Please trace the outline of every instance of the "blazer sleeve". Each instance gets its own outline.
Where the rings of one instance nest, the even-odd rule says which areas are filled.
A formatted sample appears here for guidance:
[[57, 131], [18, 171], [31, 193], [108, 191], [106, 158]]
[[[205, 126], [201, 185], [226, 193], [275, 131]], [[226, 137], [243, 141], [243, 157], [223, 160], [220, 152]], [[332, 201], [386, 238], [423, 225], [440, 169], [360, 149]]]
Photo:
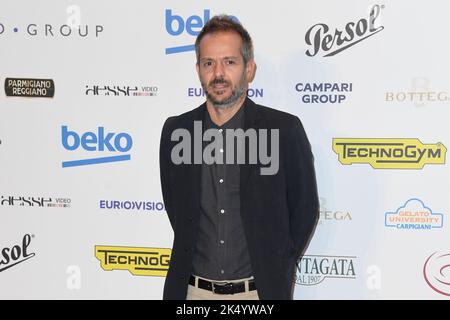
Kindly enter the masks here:
[[160, 179], [163, 198], [165, 208], [170, 222], [173, 230], [175, 230], [176, 220], [175, 214], [172, 209], [173, 205], [172, 198], [172, 193], [170, 183], [170, 167], [171, 163], [170, 152], [171, 154], [170, 146], [170, 142], [171, 132], [169, 128], [172, 117], [169, 117], [165, 122], [163, 126], [160, 143], [159, 155], [160, 175]]
[[319, 204], [313, 157], [310, 144], [299, 117], [295, 117], [294, 125], [290, 126], [287, 139], [288, 144], [285, 148], [286, 171], [287, 191], [287, 197], [290, 220], [290, 230], [291, 240], [296, 251], [299, 256], [304, 253], [313, 234], [319, 218]]

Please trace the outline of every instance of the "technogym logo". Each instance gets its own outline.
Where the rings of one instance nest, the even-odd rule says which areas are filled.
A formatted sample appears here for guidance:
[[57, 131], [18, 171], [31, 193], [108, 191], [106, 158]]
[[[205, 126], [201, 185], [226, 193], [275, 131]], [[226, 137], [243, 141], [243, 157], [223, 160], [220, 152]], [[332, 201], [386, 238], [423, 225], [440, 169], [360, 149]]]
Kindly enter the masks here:
[[[70, 167], [122, 161], [127, 161], [131, 159], [131, 155], [127, 153], [131, 150], [133, 143], [132, 137], [128, 134], [123, 132], [117, 134], [113, 132], [105, 132], [105, 127], [98, 127], [97, 132], [86, 132], [82, 134], [69, 130], [68, 126], [64, 125], [61, 128], [62, 145], [65, 149], [72, 152], [76, 152], [80, 149], [86, 152], [96, 152], [97, 156], [99, 153], [110, 152], [114, 154], [112, 155], [99, 157], [92, 157], [85, 159], [71, 160], [62, 162], [62, 168]], [[122, 153], [119, 155], [115, 155], [115, 153]]]
[[[268, 167], [260, 167], [260, 175], [276, 175], [279, 169], [279, 129], [254, 129], [250, 128], [245, 131], [242, 129], [219, 129], [213, 128], [207, 129], [203, 134], [203, 128], [202, 121], [194, 121], [194, 137], [191, 137], [191, 133], [186, 129], [179, 128], [174, 130], [171, 135], [171, 140], [180, 142], [172, 148], [171, 155], [171, 160], [175, 165], [186, 164], [205, 164], [209, 165], [214, 164], [260, 164]], [[192, 140], [194, 141], [193, 160], [192, 157]], [[246, 146], [248, 146], [248, 158], [246, 158]], [[203, 144], [209, 143], [203, 149]]]
[[119, 270], [128, 270], [131, 274], [141, 276], [152, 276], [165, 277], [168, 271], [171, 253], [171, 249], [163, 248], [148, 248], [132, 247], [110, 246], [95, 246], [95, 256], [101, 263], [101, 268], [106, 271]]
[[420, 140], [415, 138], [403, 139], [387, 139], [365, 138], [334, 138], [332, 144], [333, 151], [338, 155], [339, 162], [344, 165], [349, 165], [359, 163], [369, 164], [375, 169], [421, 169], [427, 164], [445, 164], [446, 148], [443, 144], [439, 142], [435, 144], [423, 144]]

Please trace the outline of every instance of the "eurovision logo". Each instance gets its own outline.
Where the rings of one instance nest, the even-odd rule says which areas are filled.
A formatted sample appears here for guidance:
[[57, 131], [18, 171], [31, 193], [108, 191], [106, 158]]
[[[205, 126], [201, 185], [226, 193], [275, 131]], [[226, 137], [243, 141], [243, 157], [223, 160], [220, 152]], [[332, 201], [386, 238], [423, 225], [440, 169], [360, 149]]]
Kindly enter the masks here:
[[423, 276], [428, 286], [436, 292], [445, 296], [450, 297], [450, 253], [442, 254], [435, 252], [426, 259], [423, 268]]
[[350, 279], [356, 279], [355, 263], [356, 257], [354, 256], [333, 256], [311, 255], [304, 255], [297, 263], [296, 284], [307, 286], [318, 285], [326, 279], [331, 278], [347, 280]]
[[[190, 97], [205, 97], [205, 93], [203, 89], [204, 88], [194, 87], [189, 87], [187, 90], [187, 96]], [[260, 98], [264, 97], [264, 89], [262, 88], [249, 88], [247, 91], [247, 97], [254, 98]]]
[[422, 169], [425, 164], [445, 164], [446, 148], [442, 143], [430, 144], [424, 144], [418, 139], [388, 139], [366, 138], [333, 138], [332, 143], [333, 151], [337, 154], [339, 162], [344, 165], [349, 165], [357, 163], [364, 164], [369, 164], [375, 169]]
[[101, 263], [101, 268], [106, 271], [117, 270], [128, 270], [131, 274], [139, 276], [149, 276], [166, 277], [169, 266], [171, 253], [171, 249], [165, 248], [150, 248], [132, 247], [110, 246], [95, 246], [95, 256]]
[[327, 24], [321, 23], [316, 24], [309, 28], [305, 35], [305, 40], [306, 44], [312, 47], [306, 51], [306, 56], [313, 57], [322, 51], [325, 57], [333, 56], [384, 30], [384, 26], [375, 26], [378, 22], [381, 11], [384, 7], [384, 5], [374, 5], [371, 9], [368, 18], [362, 18], [355, 22], [351, 21], [347, 23], [343, 29], [334, 28], [330, 28]]
[[128, 201], [106, 200], [101, 200], [99, 205], [100, 209], [112, 210], [141, 211], [146, 211], [165, 212], [165, 207], [163, 202], [144, 201]]
[[385, 226], [399, 229], [414, 230], [430, 230], [434, 228], [442, 228], [444, 218], [442, 213], [435, 213], [420, 200], [421, 199], [414, 198], [407, 200], [404, 205], [400, 207], [394, 212], [385, 212]]
[[35, 256], [35, 253], [29, 253], [29, 247], [33, 236], [29, 234], [25, 234], [22, 240], [22, 243], [9, 247], [0, 248], [0, 273], [23, 262]]
[[5, 92], [6, 96], [15, 97], [40, 97], [53, 98], [55, 90], [55, 85], [53, 79], [42, 79], [20, 78], [6, 78], [4, 84]]

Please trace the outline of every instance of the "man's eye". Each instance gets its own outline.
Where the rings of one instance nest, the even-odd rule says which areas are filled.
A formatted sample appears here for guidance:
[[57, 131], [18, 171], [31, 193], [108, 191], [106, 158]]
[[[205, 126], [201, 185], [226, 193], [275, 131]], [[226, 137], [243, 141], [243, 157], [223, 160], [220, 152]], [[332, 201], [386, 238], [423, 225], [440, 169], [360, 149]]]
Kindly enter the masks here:
[[208, 61], [204, 63], [205, 68], [206, 67], [208, 67], [212, 66], [212, 62], [210, 61]]
[[229, 65], [230, 65], [237, 63], [233, 60], [228, 60], [225, 62]]

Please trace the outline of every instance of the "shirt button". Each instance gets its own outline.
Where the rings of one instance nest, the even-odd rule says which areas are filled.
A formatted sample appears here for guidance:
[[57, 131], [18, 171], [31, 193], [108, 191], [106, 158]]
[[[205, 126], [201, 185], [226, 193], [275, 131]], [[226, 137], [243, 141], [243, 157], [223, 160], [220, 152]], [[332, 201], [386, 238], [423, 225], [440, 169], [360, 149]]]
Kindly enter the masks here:
[[222, 209], [220, 211], [222, 214], [226, 212], [224, 211], [226, 210]]
[[222, 153], [224, 152], [224, 151], [222, 147], [219, 151]]
[[223, 274], [224, 274], [224, 270], [221, 270], [220, 273]]
[[223, 129], [221, 129], [217, 130], [221, 133], [222, 133]]
[[222, 244], [226, 243], [222, 240], [220, 240], [220, 243]]
[[220, 179], [219, 182], [222, 183], [225, 181], [222, 179]]

